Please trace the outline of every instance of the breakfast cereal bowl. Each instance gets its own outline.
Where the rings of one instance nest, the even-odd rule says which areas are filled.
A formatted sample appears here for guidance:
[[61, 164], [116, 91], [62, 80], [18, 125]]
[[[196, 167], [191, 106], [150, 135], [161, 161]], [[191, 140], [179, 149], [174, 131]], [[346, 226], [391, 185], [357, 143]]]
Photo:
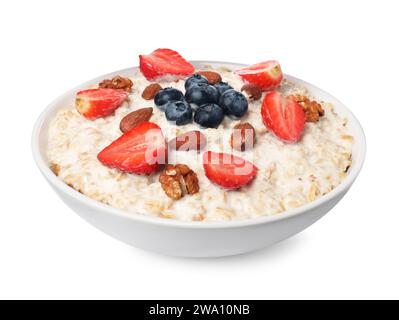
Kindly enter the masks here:
[[[273, 214], [237, 214], [238, 219], [218, 219], [219, 216], [210, 214], [210, 221], [203, 221], [185, 214], [183, 209], [178, 208], [181, 212], [179, 217], [190, 217], [189, 219], [169, 218], [164, 212], [158, 216], [142, 214], [98, 201], [69, 185], [54, 173], [50, 168], [50, 162], [47, 150], [51, 122], [64, 106], [74, 103], [76, 92], [92, 86], [102, 80], [116, 76], [130, 77], [138, 72], [138, 68], [130, 68], [96, 78], [66, 93], [50, 104], [41, 114], [34, 127], [32, 138], [33, 156], [41, 172], [52, 187], [65, 203], [85, 220], [107, 234], [130, 245], [163, 254], [187, 257], [213, 257], [235, 255], [261, 249], [292, 236], [305, 229], [323, 216], [346, 194], [358, 175], [364, 162], [366, 148], [365, 137], [361, 126], [355, 117], [342, 103], [326, 92], [308, 83], [285, 74], [285, 79], [299, 87], [305, 87], [309, 94], [321, 101], [326, 101], [334, 105], [334, 112], [344, 119], [352, 140], [350, 160], [351, 164], [342, 180], [329, 191], [295, 207], [282, 204], [283, 209]], [[232, 63], [203, 61], [191, 62], [198, 69], [210, 68], [214, 70], [227, 69], [234, 70], [244, 65]], [[157, 194], [147, 189], [141, 197], [158, 198]], [[240, 211], [245, 211], [245, 201], [242, 201]], [[206, 185], [207, 191], [212, 190], [213, 185]], [[234, 203], [234, 198], [227, 198]], [[264, 205], [259, 200], [260, 206]]]

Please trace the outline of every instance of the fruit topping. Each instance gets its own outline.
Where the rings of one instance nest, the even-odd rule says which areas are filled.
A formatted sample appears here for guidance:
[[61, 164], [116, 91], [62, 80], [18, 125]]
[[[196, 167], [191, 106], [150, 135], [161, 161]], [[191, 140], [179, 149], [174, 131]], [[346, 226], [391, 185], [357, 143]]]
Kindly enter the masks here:
[[154, 100], [155, 105], [157, 105], [160, 110], [165, 111], [167, 102], [178, 101], [183, 101], [184, 97], [183, 93], [179, 90], [174, 88], [166, 88], [161, 90], [155, 95]]
[[200, 71], [197, 73], [204, 77], [208, 80], [209, 84], [213, 85], [218, 83], [222, 81], [222, 78], [220, 74], [216, 72], [212, 71]]
[[85, 117], [90, 120], [94, 120], [103, 117], [107, 116], [113, 113], [116, 109], [122, 105], [124, 101], [128, 98], [128, 93], [122, 90], [98, 88], [99, 89], [90, 89], [81, 91], [77, 93], [75, 102], [77, 110]]
[[292, 95], [291, 97], [302, 106], [305, 112], [305, 117], [307, 122], [318, 122], [320, 117], [324, 116], [324, 111], [321, 105], [321, 104], [316, 101], [311, 101], [308, 97], [300, 95]]
[[244, 151], [253, 148], [255, 141], [255, 130], [253, 126], [249, 123], [238, 123], [233, 129], [230, 140], [230, 144], [233, 149], [240, 151]]
[[294, 143], [299, 141], [303, 132], [305, 123], [305, 113], [302, 107], [291, 97], [286, 97], [277, 91], [267, 94], [262, 104], [261, 113], [264, 123], [269, 130], [273, 132], [274, 135], [283, 141], [289, 143]]
[[115, 168], [128, 173], [132, 173], [140, 175], [149, 175], [156, 171], [166, 161], [167, 147], [163, 134], [160, 127], [154, 123], [150, 122], [143, 122], [125, 133], [100, 152], [97, 157], [100, 162], [108, 167]]
[[194, 67], [188, 62], [178, 53], [170, 49], [157, 49], [149, 55], [140, 55], [140, 69], [143, 74], [146, 78], [150, 80], [169, 75], [180, 77], [188, 76], [194, 72]]
[[219, 98], [219, 94], [216, 88], [212, 86], [205, 83], [198, 83], [194, 85], [193, 85], [186, 91], [185, 96], [186, 100], [190, 103], [194, 103], [198, 106], [200, 106], [207, 103], [217, 103]]
[[179, 135], [175, 138], [170, 141], [169, 142], [169, 148], [174, 150], [181, 151], [188, 151], [193, 150], [197, 151], [201, 150], [205, 147], [207, 143], [205, 135], [203, 134], [199, 131], [190, 131]]
[[256, 85], [260, 87], [264, 91], [273, 89], [280, 84], [283, 78], [282, 71], [280, 65], [277, 61], [268, 61], [260, 63], [237, 70], [236, 69], [236, 73], [241, 76], [244, 80], [248, 82]]
[[180, 164], [173, 165], [167, 164], [164, 171], [160, 174], [159, 179], [162, 188], [165, 192], [167, 196], [175, 200], [179, 200], [186, 194], [194, 194], [199, 192], [199, 184], [198, 179], [196, 173], [187, 166], [188, 165]]
[[130, 93], [131, 91], [132, 93], [133, 81], [128, 78], [123, 77], [119, 76], [116, 76], [110, 80], [109, 79], [105, 80], [102, 81], [99, 85], [100, 88], [113, 89], [120, 89]]
[[244, 95], [241, 93], [232, 89], [225, 91], [220, 98], [219, 102], [220, 106], [223, 108], [225, 114], [228, 115], [232, 116], [236, 118], [242, 117], [247, 111], [248, 109], [248, 102]]
[[120, 130], [124, 133], [130, 130], [139, 124], [143, 122], [148, 121], [151, 117], [153, 112], [153, 108], [151, 107], [147, 107], [149, 108], [142, 108], [134, 111], [128, 114], [121, 120], [120, 125]]
[[250, 101], [255, 101], [261, 99], [262, 95], [262, 91], [260, 87], [254, 84], [247, 83], [241, 88], [241, 92], [245, 92], [245, 93]]
[[165, 115], [167, 119], [167, 120], [175, 122], [176, 125], [183, 125], [191, 122], [192, 120], [192, 110], [190, 104], [189, 104], [185, 101], [170, 101], [172, 102], [168, 102], [165, 106]]
[[186, 92], [192, 85], [200, 83], [209, 84], [207, 79], [203, 76], [199, 74], [195, 74], [191, 76], [185, 81], [185, 86]]
[[223, 93], [228, 90], [233, 89], [228, 83], [224, 82], [222, 82], [222, 81], [218, 83], [213, 86], [218, 90], [219, 94], [219, 96], [222, 96]]
[[217, 128], [224, 118], [224, 112], [222, 108], [218, 105], [217, 104], [207, 103], [209, 104], [204, 104], [199, 107], [195, 112], [194, 117], [194, 121], [201, 126], [207, 128]]
[[152, 83], [145, 88], [142, 94], [142, 98], [146, 100], [153, 100], [156, 95], [162, 88], [158, 83]]
[[204, 153], [203, 158], [203, 165], [206, 175], [210, 181], [226, 189], [237, 189], [250, 183], [256, 176], [258, 169], [254, 164], [240, 157], [224, 153], [218, 153], [210, 151]]

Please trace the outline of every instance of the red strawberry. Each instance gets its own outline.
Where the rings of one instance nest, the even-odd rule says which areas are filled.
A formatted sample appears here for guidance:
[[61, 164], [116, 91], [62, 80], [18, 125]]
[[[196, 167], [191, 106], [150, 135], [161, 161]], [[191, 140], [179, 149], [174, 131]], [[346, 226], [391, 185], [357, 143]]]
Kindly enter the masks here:
[[272, 89], [281, 83], [283, 76], [281, 68], [279, 62], [273, 60], [260, 63], [247, 67], [238, 70], [235, 72], [248, 82], [259, 86], [263, 91]]
[[128, 96], [128, 93], [122, 90], [108, 89], [99, 88], [97, 89], [91, 89], [78, 92], [76, 96], [76, 108], [82, 115], [88, 119], [93, 120], [110, 115], [116, 109], [121, 106]]
[[161, 164], [165, 163], [167, 150], [167, 146], [162, 132], [159, 126], [151, 122], [142, 122], [113, 142], [99, 153], [97, 157], [99, 161], [105, 165], [113, 168], [117, 168], [125, 172], [141, 175], [148, 175], [156, 171]]
[[244, 159], [230, 154], [208, 151], [203, 154], [203, 166], [207, 177], [214, 183], [228, 189], [237, 189], [251, 182], [256, 176], [258, 169], [254, 164]]
[[288, 143], [294, 143], [300, 140], [305, 124], [305, 114], [303, 108], [295, 101], [292, 98], [283, 96], [280, 92], [272, 92], [267, 94], [262, 105], [261, 112], [264, 124], [280, 139]]
[[170, 49], [157, 49], [149, 55], [140, 55], [140, 69], [144, 76], [149, 80], [161, 77], [166, 75], [185, 76], [192, 74], [194, 71], [194, 67], [188, 62], [177, 52]]

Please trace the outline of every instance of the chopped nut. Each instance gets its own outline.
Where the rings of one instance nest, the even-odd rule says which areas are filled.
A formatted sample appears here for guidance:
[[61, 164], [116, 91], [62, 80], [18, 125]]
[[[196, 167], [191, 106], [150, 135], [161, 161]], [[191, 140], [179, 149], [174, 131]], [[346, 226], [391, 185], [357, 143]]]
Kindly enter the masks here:
[[247, 94], [248, 98], [250, 101], [254, 101], [259, 100], [262, 96], [262, 91], [260, 87], [254, 84], [246, 84], [241, 88], [241, 92], [243, 92], [243, 91]]
[[60, 166], [57, 164], [52, 162], [51, 164], [50, 162], [50, 166], [49, 166], [52, 172], [57, 176], [59, 175], [60, 171]]
[[306, 121], [309, 122], [318, 122], [320, 117], [324, 116], [324, 111], [321, 105], [321, 104], [316, 101], [312, 101], [308, 98], [306, 96], [300, 95], [296, 94], [298, 95], [291, 95], [292, 98], [302, 106], [305, 112]]
[[142, 98], [146, 100], [150, 100], [154, 99], [155, 95], [163, 88], [157, 83], [152, 83], [145, 88], [142, 94]]
[[125, 78], [120, 76], [116, 76], [110, 80], [108, 78], [107, 80], [103, 80], [99, 85], [100, 88], [115, 89], [119, 89], [123, 90], [127, 92], [131, 92], [132, 91], [133, 83], [129, 78]]
[[172, 165], [168, 164], [165, 168], [165, 170], [160, 174], [159, 181], [161, 185], [167, 196], [175, 200], [181, 199], [184, 195], [185, 191], [189, 194], [194, 194], [199, 192], [199, 184], [197, 176], [194, 171], [190, 169], [187, 165], [181, 164]]
[[204, 214], [200, 213], [195, 215], [194, 215], [192, 219], [194, 221], [201, 221], [205, 220], [206, 216]]

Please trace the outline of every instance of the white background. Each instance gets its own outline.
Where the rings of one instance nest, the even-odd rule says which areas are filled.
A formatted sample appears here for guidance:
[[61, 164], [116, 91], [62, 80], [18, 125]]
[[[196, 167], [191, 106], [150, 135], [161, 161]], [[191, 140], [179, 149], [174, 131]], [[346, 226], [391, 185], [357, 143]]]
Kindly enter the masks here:
[[[168, 298], [173, 299], [196, 298], [399, 298], [399, 222], [398, 147], [399, 107], [398, 87], [399, 59], [398, 36], [399, 25], [397, 1], [207, 1], [99, 1], [15, 1], [0, 1], [0, 88], [1, 96], [0, 139], [0, 195], [0, 298]], [[330, 92], [351, 108], [364, 127], [368, 141], [368, 154], [362, 173], [349, 193], [325, 218], [295, 237], [266, 250], [237, 257], [207, 260], [169, 258], [132, 248], [105, 235], [82, 220], [63, 204], [41, 176], [32, 159], [30, 148], [30, 136], [33, 123], [46, 105], [69, 88], [99, 75], [138, 64], [138, 54], [150, 52], [159, 47], [171, 47], [188, 59], [219, 60], [251, 63], [274, 58], [280, 61], [285, 72], [304, 79]]]

